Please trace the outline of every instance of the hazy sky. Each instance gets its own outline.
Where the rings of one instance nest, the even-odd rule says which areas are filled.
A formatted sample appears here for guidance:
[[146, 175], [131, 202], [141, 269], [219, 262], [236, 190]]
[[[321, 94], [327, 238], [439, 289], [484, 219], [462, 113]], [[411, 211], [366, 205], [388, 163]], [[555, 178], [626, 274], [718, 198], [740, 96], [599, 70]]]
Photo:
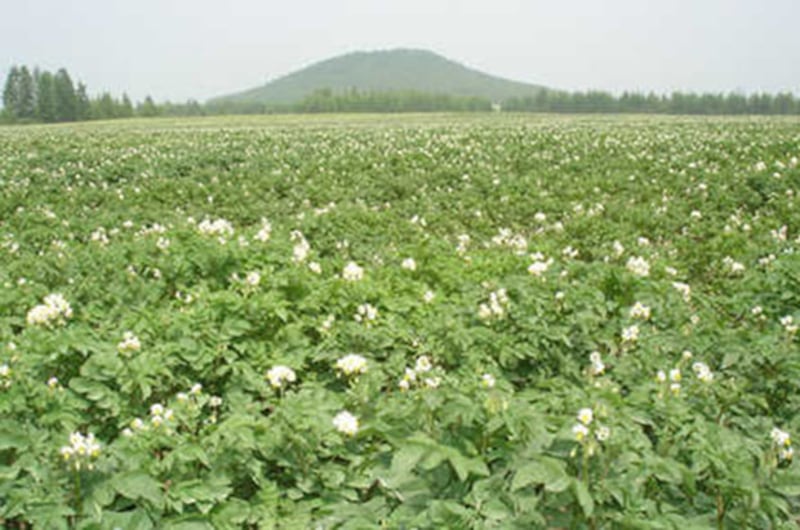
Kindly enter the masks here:
[[127, 0], [4, 0], [0, 22], [0, 74], [4, 80], [10, 64], [26, 64], [54, 70], [63, 66], [88, 85], [91, 94], [110, 89], [116, 96], [126, 90], [135, 101], [150, 93], [156, 100], [199, 100], [256, 86], [298, 68], [344, 52], [405, 47], [424, 48], [495, 75], [566, 89], [724, 91], [793, 91], [800, 94], [800, 0], [282, 0]]

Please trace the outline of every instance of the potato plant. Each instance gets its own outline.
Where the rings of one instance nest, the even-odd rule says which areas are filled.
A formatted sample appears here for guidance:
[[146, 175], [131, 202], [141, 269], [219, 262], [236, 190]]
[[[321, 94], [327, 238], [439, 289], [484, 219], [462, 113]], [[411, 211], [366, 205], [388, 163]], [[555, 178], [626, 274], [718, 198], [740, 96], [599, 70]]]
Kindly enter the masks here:
[[800, 478], [791, 440], [800, 430], [800, 353], [797, 336], [800, 308], [800, 122], [794, 119], [585, 118], [494, 116], [443, 118], [245, 118], [0, 129], [0, 521], [14, 529], [106, 529], [619, 528], [796, 528], [800, 511]]

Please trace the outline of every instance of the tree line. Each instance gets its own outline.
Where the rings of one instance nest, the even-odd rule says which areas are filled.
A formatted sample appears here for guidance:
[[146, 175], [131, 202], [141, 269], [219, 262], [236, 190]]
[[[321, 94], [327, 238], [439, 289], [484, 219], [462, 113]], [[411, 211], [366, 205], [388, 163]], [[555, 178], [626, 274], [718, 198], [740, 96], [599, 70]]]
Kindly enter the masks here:
[[149, 96], [135, 106], [126, 94], [116, 97], [107, 92], [91, 98], [84, 83], [74, 83], [66, 69], [61, 68], [54, 73], [36, 68], [31, 70], [26, 66], [13, 66], [7, 75], [2, 94], [3, 107], [0, 120], [9, 123], [42, 123], [157, 116], [195, 116], [229, 114], [371, 112], [481, 112], [495, 110], [514, 112], [696, 114], [714, 115], [776, 114], [800, 114], [800, 99], [790, 93], [768, 94], [702, 94], [675, 92], [669, 95], [646, 94], [626, 92], [618, 96], [602, 91], [574, 92], [543, 89], [527, 96], [494, 103], [486, 98], [431, 93], [409, 90], [387, 91], [360, 91], [355, 89], [339, 92], [322, 88], [291, 104], [270, 104], [241, 101], [214, 101], [204, 104], [191, 100], [184, 103], [157, 103]]
[[601, 91], [575, 92], [544, 90], [527, 97], [511, 99], [503, 103], [503, 109], [508, 111], [572, 113], [641, 113], [664, 114], [725, 115], [757, 114], [762, 115], [800, 114], [800, 99], [789, 93], [770, 94], [764, 93], [745, 95], [736, 93], [720, 94], [706, 93], [702, 94], [675, 92], [669, 95], [646, 94], [625, 92], [619, 96]]
[[37, 68], [31, 69], [26, 66], [11, 66], [6, 78], [2, 94], [3, 107], [0, 120], [10, 123], [46, 123], [104, 119], [127, 118], [135, 116], [158, 116], [162, 109], [149, 96], [142, 102], [135, 106], [126, 94], [116, 98], [107, 92], [94, 97], [89, 97], [86, 86], [83, 82], [74, 83], [66, 69], [60, 68], [55, 73]]
[[359, 112], [391, 112], [395, 113], [410, 112], [426, 112], [439, 111], [468, 112], [489, 111], [492, 107], [491, 102], [485, 98], [421, 92], [412, 90], [394, 91], [361, 91], [354, 89], [345, 92], [337, 93], [329, 89], [322, 89], [314, 92], [292, 107], [292, 112], [311, 113]]

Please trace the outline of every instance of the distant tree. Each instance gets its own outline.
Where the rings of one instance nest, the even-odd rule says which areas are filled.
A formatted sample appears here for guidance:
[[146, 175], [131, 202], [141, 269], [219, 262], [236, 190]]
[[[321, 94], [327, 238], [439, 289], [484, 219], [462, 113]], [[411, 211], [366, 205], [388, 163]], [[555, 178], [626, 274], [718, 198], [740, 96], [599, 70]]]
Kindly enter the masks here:
[[142, 103], [138, 106], [137, 111], [137, 115], [144, 117], [154, 117], [159, 115], [159, 110], [153, 100], [151, 96], [148, 95]]
[[122, 118], [131, 118], [134, 114], [134, 110], [133, 105], [127, 94], [123, 93], [121, 101], [119, 105], [119, 109], [116, 116]]
[[36, 88], [34, 79], [30, 71], [25, 65], [20, 68], [19, 81], [19, 96], [17, 112], [19, 117], [24, 120], [32, 120], [36, 119]]
[[34, 79], [36, 90], [36, 114], [39, 120], [45, 122], [52, 122], [56, 120], [56, 103], [55, 84], [53, 75], [47, 71], [40, 71], [37, 69], [34, 73]]
[[110, 93], [104, 92], [101, 96], [91, 101], [91, 115], [93, 119], [105, 120], [116, 118], [116, 103]]
[[81, 120], [86, 120], [91, 119], [91, 104], [87, 93], [87, 89], [85, 84], [79, 82], [76, 91], [76, 119]]
[[77, 99], [73, 83], [67, 71], [63, 67], [57, 71], [54, 79], [55, 119], [58, 121], [75, 121], [78, 116]]
[[19, 84], [20, 70], [15, 64], [10, 69], [7, 75], [3, 91], [3, 96], [4, 115], [7, 121], [15, 122], [18, 118]]

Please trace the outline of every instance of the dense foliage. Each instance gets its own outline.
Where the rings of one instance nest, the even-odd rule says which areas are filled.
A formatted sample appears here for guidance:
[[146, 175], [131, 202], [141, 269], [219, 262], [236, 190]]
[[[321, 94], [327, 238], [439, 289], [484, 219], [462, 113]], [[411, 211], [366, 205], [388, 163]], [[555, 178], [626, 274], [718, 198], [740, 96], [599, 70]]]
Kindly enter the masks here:
[[646, 94], [631, 92], [626, 92], [618, 96], [602, 91], [575, 92], [544, 90], [534, 95], [506, 100], [503, 107], [510, 111], [574, 113], [631, 113], [709, 115], [793, 115], [800, 114], [800, 100], [790, 92], [776, 94], [758, 93], [747, 95], [739, 93], [689, 93], [675, 92], [669, 95]]
[[309, 122], [199, 120], [194, 122], [0, 129], [0, 517], [8, 529], [410, 528], [797, 528], [800, 486], [791, 437], [800, 431], [800, 356], [798, 352], [800, 123], [788, 120], [595, 119], [493, 120], [479, 116], [468, 120]]
[[[387, 67], [391, 73], [374, 88], [352, 88], [363, 85], [362, 77], [372, 70], [382, 55], [372, 56], [366, 65], [330, 63], [324, 70], [328, 74], [310, 75], [304, 70], [286, 77], [291, 81], [279, 90], [276, 99], [258, 97], [259, 89], [250, 98], [247, 92], [235, 97], [213, 99], [203, 104], [193, 99], [182, 103], [166, 102], [157, 103], [149, 96], [135, 106], [126, 93], [118, 98], [107, 92], [90, 98], [84, 83], [74, 85], [68, 72], [62, 68], [55, 74], [37, 69], [32, 72], [25, 66], [12, 66], [5, 81], [0, 121], [11, 123], [42, 123], [163, 116], [174, 117], [238, 114], [299, 113], [362, 113], [487, 112], [491, 111], [565, 113], [625, 113], [695, 115], [800, 115], [800, 100], [790, 93], [773, 94], [701, 94], [676, 92], [669, 95], [644, 94], [626, 92], [618, 96], [604, 91], [572, 92], [553, 90], [496, 79], [440, 58], [429, 65], [411, 53], [398, 64]], [[389, 82], [401, 73], [408, 82], [420, 80], [417, 88], [403, 88], [403, 82], [393, 86]], [[422, 68], [418, 75], [402, 69], [403, 61], [412, 61], [412, 70]], [[437, 72], [436, 83], [431, 84], [429, 70]], [[352, 77], [352, 85], [343, 84], [348, 75]], [[499, 92], [498, 84], [507, 88]], [[349, 60], [359, 59], [358, 53]], [[382, 57], [390, 62], [393, 57]]]
[[[26, 66], [13, 65], [9, 70], [4, 86], [2, 96], [3, 109], [0, 113], [0, 121], [12, 123], [45, 123], [124, 118], [129, 118], [134, 116], [151, 117], [161, 114], [161, 110], [149, 96], [135, 108], [129, 97], [124, 93], [119, 99], [106, 92], [96, 97], [89, 97], [85, 83], [75, 85], [66, 69], [61, 68], [54, 74], [48, 71], [36, 68], [32, 71]], [[196, 103], [189, 101], [184, 106], [188, 108]]]

